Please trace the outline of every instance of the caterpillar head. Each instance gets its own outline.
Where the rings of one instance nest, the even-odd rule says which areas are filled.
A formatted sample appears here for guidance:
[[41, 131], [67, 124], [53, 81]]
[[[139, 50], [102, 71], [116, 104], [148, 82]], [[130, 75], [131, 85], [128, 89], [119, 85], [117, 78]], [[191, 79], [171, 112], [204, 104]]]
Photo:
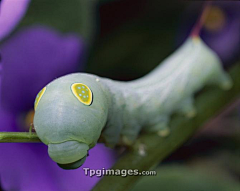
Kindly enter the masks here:
[[107, 119], [107, 99], [98, 81], [96, 81], [96, 77], [88, 74], [72, 74], [57, 79], [50, 83], [39, 92], [35, 101], [35, 107], [34, 126], [38, 135], [42, 142], [48, 145], [48, 152], [50, 157], [61, 167], [65, 169], [74, 169], [80, 167], [84, 162], [88, 154], [89, 149], [95, 146]]

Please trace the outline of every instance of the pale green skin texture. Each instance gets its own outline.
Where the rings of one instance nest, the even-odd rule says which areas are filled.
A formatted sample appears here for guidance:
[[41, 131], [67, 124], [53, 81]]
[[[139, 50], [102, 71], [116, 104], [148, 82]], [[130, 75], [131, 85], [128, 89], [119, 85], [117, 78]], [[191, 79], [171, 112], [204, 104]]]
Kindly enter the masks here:
[[[181, 47], [165, 60], [154, 70], [143, 78], [129, 82], [119, 82], [89, 74], [79, 73], [67, 75], [57, 79], [47, 85], [46, 91], [40, 100], [34, 118], [34, 125], [39, 138], [47, 145], [51, 147], [50, 157], [55, 161], [62, 164], [72, 162], [85, 156], [88, 149], [92, 148], [97, 142], [101, 134], [107, 146], [114, 146], [120, 143], [122, 144], [134, 142], [141, 130], [150, 131], [161, 131], [168, 128], [169, 119], [171, 114], [177, 112], [183, 113], [187, 116], [191, 117], [195, 110], [193, 103], [193, 94], [207, 84], [215, 84], [225, 89], [231, 88], [231, 81], [228, 75], [223, 71], [221, 63], [217, 55], [211, 50], [199, 39], [199, 41], [189, 38]], [[74, 83], [82, 83], [88, 86], [91, 90], [93, 94], [93, 101], [91, 105], [87, 106], [78, 101], [71, 91], [70, 87]], [[77, 144], [81, 142], [81, 146], [72, 146], [66, 155], [68, 148], [67, 144], [55, 144], [66, 142], [72, 140]]]

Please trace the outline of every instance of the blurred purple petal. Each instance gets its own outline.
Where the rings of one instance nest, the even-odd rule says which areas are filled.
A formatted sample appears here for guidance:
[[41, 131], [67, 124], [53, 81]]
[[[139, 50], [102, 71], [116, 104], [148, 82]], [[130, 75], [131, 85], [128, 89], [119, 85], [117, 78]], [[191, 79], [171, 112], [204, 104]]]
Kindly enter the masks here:
[[[8, 112], [4, 111], [1, 107], [0, 105], [0, 131], [14, 131], [15, 129], [11, 127], [14, 127], [15, 125], [15, 116]], [[0, 157], [1, 159], [1, 154]]]
[[84, 53], [84, 43], [78, 36], [72, 35], [62, 35], [48, 28], [38, 26], [25, 29], [18, 33], [6, 42], [1, 48], [1, 52], [3, 65], [2, 80], [2, 91], [1, 89], [3, 107], [14, 113], [26, 111], [33, 107], [35, 97], [39, 90], [52, 80], [63, 75], [77, 71], [77, 69], [82, 68]]
[[29, 4], [30, 0], [2, 0], [1, 4], [0, 17], [0, 40], [1, 40], [9, 34], [15, 27], [18, 24], [21, 19], [25, 14]]
[[1, 182], [3, 189], [8, 190], [41, 191], [55, 191], [78, 190], [90, 190], [100, 179], [97, 177], [90, 177], [85, 175], [82, 168], [101, 169], [103, 168], [108, 169], [113, 165], [114, 161], [114, 152], [107, 148], [102, 145], [98, 145], [90, 151], [90, 154], [85, 163], [81, 168], [74, 170], [67, 171], [62, 169], [58, 167], [58, 165], [49, 158], [47, 150], [47, 146], [43, 145], [40, 143], [27, 144], [23, 143], [1, 143], [0, 148], [1, 151], [0, 156], [0, 166]]

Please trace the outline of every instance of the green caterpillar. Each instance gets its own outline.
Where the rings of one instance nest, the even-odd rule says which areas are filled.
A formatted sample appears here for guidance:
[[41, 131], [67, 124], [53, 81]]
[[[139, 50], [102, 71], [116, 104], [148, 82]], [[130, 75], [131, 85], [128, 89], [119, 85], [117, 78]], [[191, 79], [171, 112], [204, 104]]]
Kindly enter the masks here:
[[107, 146], [114, 146], [117, 144], [131, 144], [137, 137], [141, 130], [154, 132], [158, 132], [161, 135], [166, 134], [171, 113], [179, 112], [189, 117], [193, 117], [196, 113], [194, 106], [193, 94], [207, 84], [215, 84], [224, 89], [229, 89], [232, 85], [230, 77], [223, 71], [221, 63], [217, 55], [198, 37], [190, 37], [181, 47], [154, 70], [144, 77], [130, 82], [120, 82], [85, 73], [75, 73], [61, 77], [51, 82], [39, 92], [35, 101], [35, 107], [34, 126], [39, 137], [48, 147], [49, 156], [61, 167], [65, 169], [74, 169], [80, 167], [84, 162], [88, 154], [88, 150], [95, 146], [101, 135]]

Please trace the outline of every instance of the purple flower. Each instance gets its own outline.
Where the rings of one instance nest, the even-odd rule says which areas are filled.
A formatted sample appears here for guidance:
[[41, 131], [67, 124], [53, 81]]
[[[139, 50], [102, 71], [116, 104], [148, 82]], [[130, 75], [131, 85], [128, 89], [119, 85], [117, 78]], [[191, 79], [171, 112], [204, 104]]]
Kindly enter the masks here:
[[84, 53], [84, 41], [73, 35], [63, 36], [50, 29], [37, 26], [35, 27], [26, 29], [20, 32], [6, 42], [1, 48], [3, 66], [2, 83], [2, 103], [4, 108], [14, 113], [17, 113], [27, 111], [32, 108], [35, 97], [41, 88], [54, 79], [61, 76], [69, 73], [76, 72], [78, 68], [82, 70]]
[[[54, 78], [73, 72], [77, 72], [83, 66], [85, 47], [83, 41], [78, 37], [74, 35], [62, 35], [50, 29], [40, 26], [25, 29], [6, 41], [1, 48], [1, 53], [3, 66], [2, 75], [2, 87], [1, 91], [2, 101], [2, 106], [0, 109], [0, 131], [18, 131], [23, 129], [19, 121], [24, 113], [32, 109], [35, 97], [38, 91]], [[89, 156], [83, 166], [77, 170], [67, 171], [62, 169], [48, 157], [47, 147], [41, 143], [0, 143], [0, 183], [4, 190], [11, 190], [38, 191], [42, 190], [46, 191], [85, 190], [90, 190], [100, 178], [85, 176], [83, 168], [87, 167], [93, 169], [109, 168], [115, 162], [115, 156], [113, 151], [99, 144], [89, 152]]]
[[0, 40], [1, 40], [9, 34], [15, 27], [19, 22], [21, 19], [25, 14], [29, 4], [30, 0], [2, 0], [2, 1], [0, 5]]
[[[240, 2], [236, 2], [230, 1], [232, 2], [213, 2], [210, 10], [207, 17], [200, 35], [206, 44], [216, 52], [223, 62], [225, 66], [229, 65], [237, 59], [239, 59], [240, 39]], [[197, 21], [197, 17], [199, 17], [202, 7], [203, 9], [202, 3], [194, 2], [188, 8], [185, 13], [180, 29], [178, 37], [178, 44], [181, 44], [184, 40], [190, 33], [194, 25]]]

